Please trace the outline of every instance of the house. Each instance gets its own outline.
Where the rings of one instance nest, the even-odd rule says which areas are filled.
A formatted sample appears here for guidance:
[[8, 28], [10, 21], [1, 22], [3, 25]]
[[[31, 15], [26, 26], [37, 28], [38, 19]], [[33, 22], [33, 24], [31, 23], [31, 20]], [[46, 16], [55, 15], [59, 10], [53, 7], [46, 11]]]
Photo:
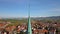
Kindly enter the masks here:
[[49, 34], [56, 34], [56, 29], [54, 27], [50, 27], [49, 32]]
[[48, 30], [42, 29], [37, 29], [39, 30], [39, 34], [47, 34], [48, 32]]
[[10, 33], [8, 34], [13, 34], [14, 29], [16, 29], [16, 26], [9, 26], [4, 29]]

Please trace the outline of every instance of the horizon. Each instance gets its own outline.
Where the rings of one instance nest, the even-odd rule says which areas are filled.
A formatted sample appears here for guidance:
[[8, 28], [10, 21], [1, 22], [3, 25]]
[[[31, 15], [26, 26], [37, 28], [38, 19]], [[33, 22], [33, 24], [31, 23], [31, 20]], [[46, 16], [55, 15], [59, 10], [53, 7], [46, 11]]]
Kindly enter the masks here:
[[[42, 18], [41, 17], [45, 18], [46, 17], [60, 17], [60, 16], [31, 16], [31, 18], [35, 17], [34, 18], [38, 17]], [[3, 18], [28, 18], [28, 16], [24, 17], [0, 17], [0, 19]]]

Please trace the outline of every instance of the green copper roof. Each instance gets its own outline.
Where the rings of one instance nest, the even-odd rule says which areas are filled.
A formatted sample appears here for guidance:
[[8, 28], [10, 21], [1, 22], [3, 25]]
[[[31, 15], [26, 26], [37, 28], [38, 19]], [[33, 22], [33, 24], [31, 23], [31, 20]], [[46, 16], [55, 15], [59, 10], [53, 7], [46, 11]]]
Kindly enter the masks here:
[[28, 33], [26, 34], [32, 34], [32, 29], [31, 24], [30, 13], [30, 0], [27, 1], [29, 1], [28, 8]]
[[30, 15], [28, 18], [28, 34], [32, 34], [32, 29], [31, 24]]

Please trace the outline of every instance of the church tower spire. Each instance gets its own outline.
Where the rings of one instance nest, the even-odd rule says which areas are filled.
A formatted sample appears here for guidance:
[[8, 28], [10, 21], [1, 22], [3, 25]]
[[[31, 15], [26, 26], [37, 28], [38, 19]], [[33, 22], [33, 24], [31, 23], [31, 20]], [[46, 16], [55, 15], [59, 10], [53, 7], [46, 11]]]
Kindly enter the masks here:
[[31, 23], [30, 12], [30, 0], [29, 0], [28, 9], [28, 34], [32, 34], [32, 30]]

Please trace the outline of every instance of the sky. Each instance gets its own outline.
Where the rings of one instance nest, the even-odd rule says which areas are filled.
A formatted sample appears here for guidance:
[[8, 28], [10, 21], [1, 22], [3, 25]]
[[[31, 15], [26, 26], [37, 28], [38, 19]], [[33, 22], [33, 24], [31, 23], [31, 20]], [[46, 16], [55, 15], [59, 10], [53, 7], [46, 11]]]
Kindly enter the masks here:
[[[0, 17], [27, 17], [28, 15], [29, 10], [30, 10], [30, 16], [33, 17], [42, 17], [55, 16], [60, 16], [60, 0], [0, 0]], [[30, 4], [30, 8], [29, 9], [29, 4]]]

